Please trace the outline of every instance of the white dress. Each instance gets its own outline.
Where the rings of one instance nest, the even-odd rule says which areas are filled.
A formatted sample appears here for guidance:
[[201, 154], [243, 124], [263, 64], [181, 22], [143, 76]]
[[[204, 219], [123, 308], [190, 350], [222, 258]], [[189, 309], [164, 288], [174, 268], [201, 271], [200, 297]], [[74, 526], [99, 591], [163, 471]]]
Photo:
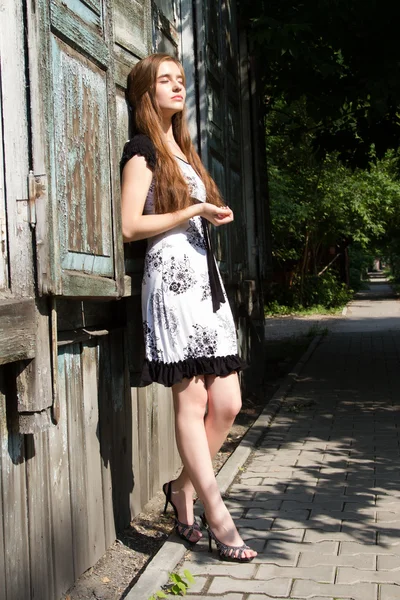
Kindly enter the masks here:
[[[204, 374], [226, 375], [243, 367], [243, 363], [238, 355], [235, 325], [227, 297], [223, 288], [224, 301], [215, 313], [213, 307], [207, 258], [207, 248], [201, 216], [195, 216], [177, 227], [149, 239], [145, 259], [142, 286], [142, 310], [146, 357], [141, 380], [145, 385], [154, 381], [170, 386], [186, 378]], [[190, 164], [176, 156], [178, 163], [189, 186], [191, 196], [201, 203], [206, 200], [205, 186]], [[154, 177], [145, 202], [144, 214], [154, 214], [153, 192]]]

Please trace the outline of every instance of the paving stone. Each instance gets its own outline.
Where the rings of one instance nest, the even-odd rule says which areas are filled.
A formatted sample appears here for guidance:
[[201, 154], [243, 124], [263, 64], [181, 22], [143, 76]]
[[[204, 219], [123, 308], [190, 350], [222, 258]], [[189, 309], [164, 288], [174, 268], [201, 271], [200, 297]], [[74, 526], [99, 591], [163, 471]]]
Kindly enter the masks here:
[[[363, 513], [352, 511], [335, 511], [331, 510], [328, 512], [323, 509], [313, 509], [310, 513], [310, 520], [321, 518], [327, 516], [331, 519], [336, 519], [344, 523], [351, 522], [349, 523], [358, 522], [362, 523], [365, 525], [371, 525], [376, 524], [376, 512], [374, 509], [371, 514], [369, 512]], [[276, 514], [280, 514], [279, 512]]]
[[251, 545], [248, 540], [257, 539], [261, 539], [266, 540], [277, 539], [285, 541], [289, 541], [302, 542], [304, 535], [304, 529], [296, 529], [277, 531], [261, 531], [256, 529], [252, 529], [247, 527], [238, 527], [240, 534], [245, 541]]
[[210, 557], [209, 553], [205, 556], [199, 553], [199, 557], [185, 562], [185, 568], [188, 568], [191, 573], [196, 576], [196, 581], [202, 576], [229, 576], [241, 579], [252, 579], [257, 569], [256, 563], [245, 563], [238, 565], [238, 564], [220, 560], [215, 553], [215, 558]]
[[376, 505], [371, 505], [363, 503], [352, 503], [344, 503], [343, 509], [343, 513], [351, 514], [356, 513], [362, 515], [368, 515], [372, 518], [373, 515], [374, 519], [379, 509]]
[[251, 477], [248, 475], [254, 475], [254, 473], [250, 473], [240, 477], [240, 482], [247, 485], [262, 485], [263, 481], [263, 477]]
[[377, 570], [380, 571], [395, 569], [400, 570], [400, 556], [385, 555], [377, 557]]
[[378, 588], [377, 584], [361, 584], [356, 587], [350, 585], [328, 584], [323, 584], [312, 581], [296, 580], [293, 585], [291, 593], [291, 598], [312, 598], [318, 595], [325, 598], [327, 597], [331, 597], [339, 599], [350, 598], [356, 600], [377, 600]]
[[[246, 600], [260, 600], [264, 599], [283, 600], [288, 600], [286, 597], [285, 599], [281, 598], [273, 597], [268, 595], [268, 591], [264, 593], [260, 595], [261, 594], [251, 594], [248, 596], [246, 596]], [[313, 600], [335, 600], [332, 598], [333, 599], [321, 598], [315, 598], [314, 596]], [[291, 597], [290, 596], [290, 600], [296, 600]]]
[[308, 502], [292, 501], [283, 501], [281, 507], [282, 510], [285, 510], [302, 509], [300, 508], [312, 510], [316, 507], [323, 507], [327, 509], [334, 510], [342, 510], [343, 502], [339, 501], [332, 500], [319, 498], [318, 500], [314, 499], [312, 503]]
[[280, 540], [271, 540], [266, 542], [265, 553], [267, 555], [269, 562], [275, 562], [275, 556], [292, 555], [298, 553], [315, 553], [321, 556], [326, 555], [337, 555], [338, 553], [339, 543], [332, 541], [328, 541], [313, 543], [297, 543], [287, 542]]
[[322, 529], [325, 531], [340, 531], [341, 527], [341, 523], [334, 519], [330, 520], [328, 516], [322, 517], [324, 518], [313, 520], [304, 520], [294, 519], [276, 518], [272, 526], [272, 531], [279, 530], [284, 530], [298, 527], [299, 528], [301, 527], [308, 530], [313, 529]]
[[285, 492], [279, 492], [272, 494], [267, 494], [263, 496], [258, 492], [255, 497], [257, 501], [261, 498], [265, 498], [265, 500], [277, 500], [288, 501], [292, 500], [296, 502], [313, 502], [314, 496], [314, 492], [311, 490], [307, 490], [301, 489], [300, 491], [297, 487], [297, 491], [286, 490]]
[[[195, 581], [190, 587], [187, 592], [194, 593], [201, 593], [206, 583], [208, 578], [199, 576], [195, 576]], [[192, 563], [188, 568], [185, 563], [185, 569], [189, 568], [190, 571], [192, 567]], [[196, 574], [195, 573], [191, 573], [194, 575]], [[184, 568], [182, 571], [183, 572]]]
[[335, 576], [335, 568], [330, 566], [324, 566], [308, 568], [294, 567], [289, 567], [270, 565], [261, 565], [256, 575], [256, 579], [262, 579], [266, 580], [278, 578], [301, 579], [311, 580], [323, 583], [333, 583]]
[[400, 532], [397, 530], [393, 530], [395, 531], [391, 531], [388, 533], [378, 532], [378, 540], [377, 538], [378, 543], [387, 546], [396, 546], [400, 545]]
[[[233, 594], [225, 594], [222, 596], [212, 596], [212, 600], [243, 600], [244, 596], [243, 594], [231, 593]], [[208, 596], [206, 596], [202, 594], [201, 596], [197, 595], [193, 595], [193, 600], [202, 600], [207, 597]], [[190, 597], [191, 594], [191, 590], [189, 589], [187, 593]]]
[[386, 583], [399, 585], [400, 581], [400, 572], [395, 570], [387, 571], [365, 571], [349, 567], [339, 567], [337, 575], [337, 583], [343, 584], [368, 583]]
[[[292, 554], [286, 553], [283, 555], [275, 555], [271, 556], [269, 552], [264, 551], [264, 552], [259, 554], [254, 560], [253, 563], [267, 564], [279, 566], [283, 566], [296, 567], [298, 560], [298, 554]], [[253, 541], [252, 546], [253, 548]]]
[[380, 586], [380, 600], [399, 600], [400, 598], [400, 590], [398, 586], [396, 585], [390, 585], [384, 584]]
[[301, 456], [297, 461], [296, 466], [297, 467], [310, 467], [311, 465], [316, 466], [321, 466], [321, 468], [323, 464], [322, 459], [323, 454], [319, 453], [317, 454], [321, 457], [319, 458], [314, 457], [313, 459], [306, 457]]
[[305, 520], [308, 518], [309, 512], [308, 510], [303, 510], [283, 511], [277, 510], [273, 511], [269, 510], [265, 510], [261, 508], [252, 508], [247, 511], [245, 518], [253, 519], [257, 519], [266, 517], [275, 518], [282, 517], [283, 515], [288, 518], [291, 518], [295, 520]]
[[400, 512], [400, 501], [396, 499], [395, 500], [392, 496], [384, 497], [379, 497], [379, 495], [376, 501], [376, 506], [390, 512]]
[[351, 542], [355, 540], [359, 540], [365, 543], [373, 544], [376, 540], [376, 535], [374, 531], [363, 530], [359, 531], [347, 532], [339, 531], [341, 532], [335, 532], [311, 530], [307, 530], [304, 537], [304, 542], [316, 542], [330, 540], [344, 542]]
[[348, 554], [352, 555], [363, 554], [386, 555], [393, 555], [400, 556], [400, 545], [385, 546], [376, 544], [364, 544], [356, 542], [350, 542], [344, 541], [341, 545], [340, 550], [340, 554], [346, 555]]
[[360, 569], [366, 569], [375, 570], [376, 562], [376, 557], [373, 555], [368, 555], [366, 554], [357, 556], [347, 555], [332, 556], [319, 554], [310, 552], [311, 553], [301, 553], [299, 558], [298, 565], [300, 567], [314, 567], [328, 565], [336, 567], [343, 566], [351, 566]]
[[[250, 528], [256, 529], [260, 531], [265, 531], [270, 530], [274, 520], [273, 518], [266, 518], [262, 518], [252, 519], [248, 518], [236, 520], [235, 523], [237, 528], [246, 528], [246, 530]], [[293, 529], [293, 524], [292, 527]]]
[[293, 468], [285, 466], [279, 464], [274, 461], [264, 462], [259, 461], [256, 465], [253, 461], [247, 468], [247, 472], [260, 473], [265, 473], [273, 471], [279, 471], [283, 470], [282, 472], [287, 470], [290, 474], [292, 472]]
[[211, 594], [224, 594], [228, 592], [259, 593], [258, 594], [267, 592], [269, 595], [274, 596], [288, 597], [292, 581], [286, 578], [269, 580], [267, 587], [265, 581], [259, 580], [241, 580], [228, 577], [214, 577], [214, 578], [208, 591]]

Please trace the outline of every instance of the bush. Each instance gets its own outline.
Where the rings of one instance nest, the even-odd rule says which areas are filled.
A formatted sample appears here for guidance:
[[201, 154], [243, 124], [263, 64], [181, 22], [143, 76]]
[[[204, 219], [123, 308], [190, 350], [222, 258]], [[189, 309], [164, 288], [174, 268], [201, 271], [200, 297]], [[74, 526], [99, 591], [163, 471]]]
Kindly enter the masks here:
[[295, 277], [290, 288], [285, 289], [274, 287], [271, 294], [271, 300], [267, 303], [266, 310], [266, 314], [290, 314], [296, 311], [317, 307], [322, 310], [338, 308], [344, 306], [352, 297], [354, 292], [338, 279], [337, 275], [332, 271], [327, 271], [320, 277], [312, 275], [306, 276], [302, 284], [300, 277]]

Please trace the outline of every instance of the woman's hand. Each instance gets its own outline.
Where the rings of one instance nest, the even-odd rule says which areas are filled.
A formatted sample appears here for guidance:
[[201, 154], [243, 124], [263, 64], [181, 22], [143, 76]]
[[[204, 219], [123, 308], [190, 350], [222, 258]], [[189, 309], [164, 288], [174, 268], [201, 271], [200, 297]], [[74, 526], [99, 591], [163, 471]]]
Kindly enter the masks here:
[[224, 225], [233, 221], [234, 218], [232, 210], [228, 206], [220, 207], [216, 206], [210, 203], [206, 202], [202, 204], [202, 210], [201, 215], [214, 225], [217, 226]]

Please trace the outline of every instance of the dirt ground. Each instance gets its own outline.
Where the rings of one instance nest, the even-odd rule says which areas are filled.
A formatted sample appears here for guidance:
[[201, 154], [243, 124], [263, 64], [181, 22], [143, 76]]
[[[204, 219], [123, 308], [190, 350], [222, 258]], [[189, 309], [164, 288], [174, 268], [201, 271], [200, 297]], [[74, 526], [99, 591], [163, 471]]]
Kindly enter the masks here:
[[[84, 573], [64, 596], [64, 600], [123, 600], [151, 559], [156, 553], [173, 529], [172, 512], [163, 515], [164, 496], [161, 491], [145, 506], [143, 511], [132, 521], [130, 526], [119, 534], [118, 538], [103, 557], [90, 569]], [[215, 471], [218, 472], [240, 441], [250, 426], [255, 421], [278, 387], [281, 381], [303, 354], [313, 336], [303, 334], [286, 340], [267, 342], [266, 353], [265, 378], [262, 393], [244, 399], [242, 409], [235, 422], [225, 443], [214, 462]]]

